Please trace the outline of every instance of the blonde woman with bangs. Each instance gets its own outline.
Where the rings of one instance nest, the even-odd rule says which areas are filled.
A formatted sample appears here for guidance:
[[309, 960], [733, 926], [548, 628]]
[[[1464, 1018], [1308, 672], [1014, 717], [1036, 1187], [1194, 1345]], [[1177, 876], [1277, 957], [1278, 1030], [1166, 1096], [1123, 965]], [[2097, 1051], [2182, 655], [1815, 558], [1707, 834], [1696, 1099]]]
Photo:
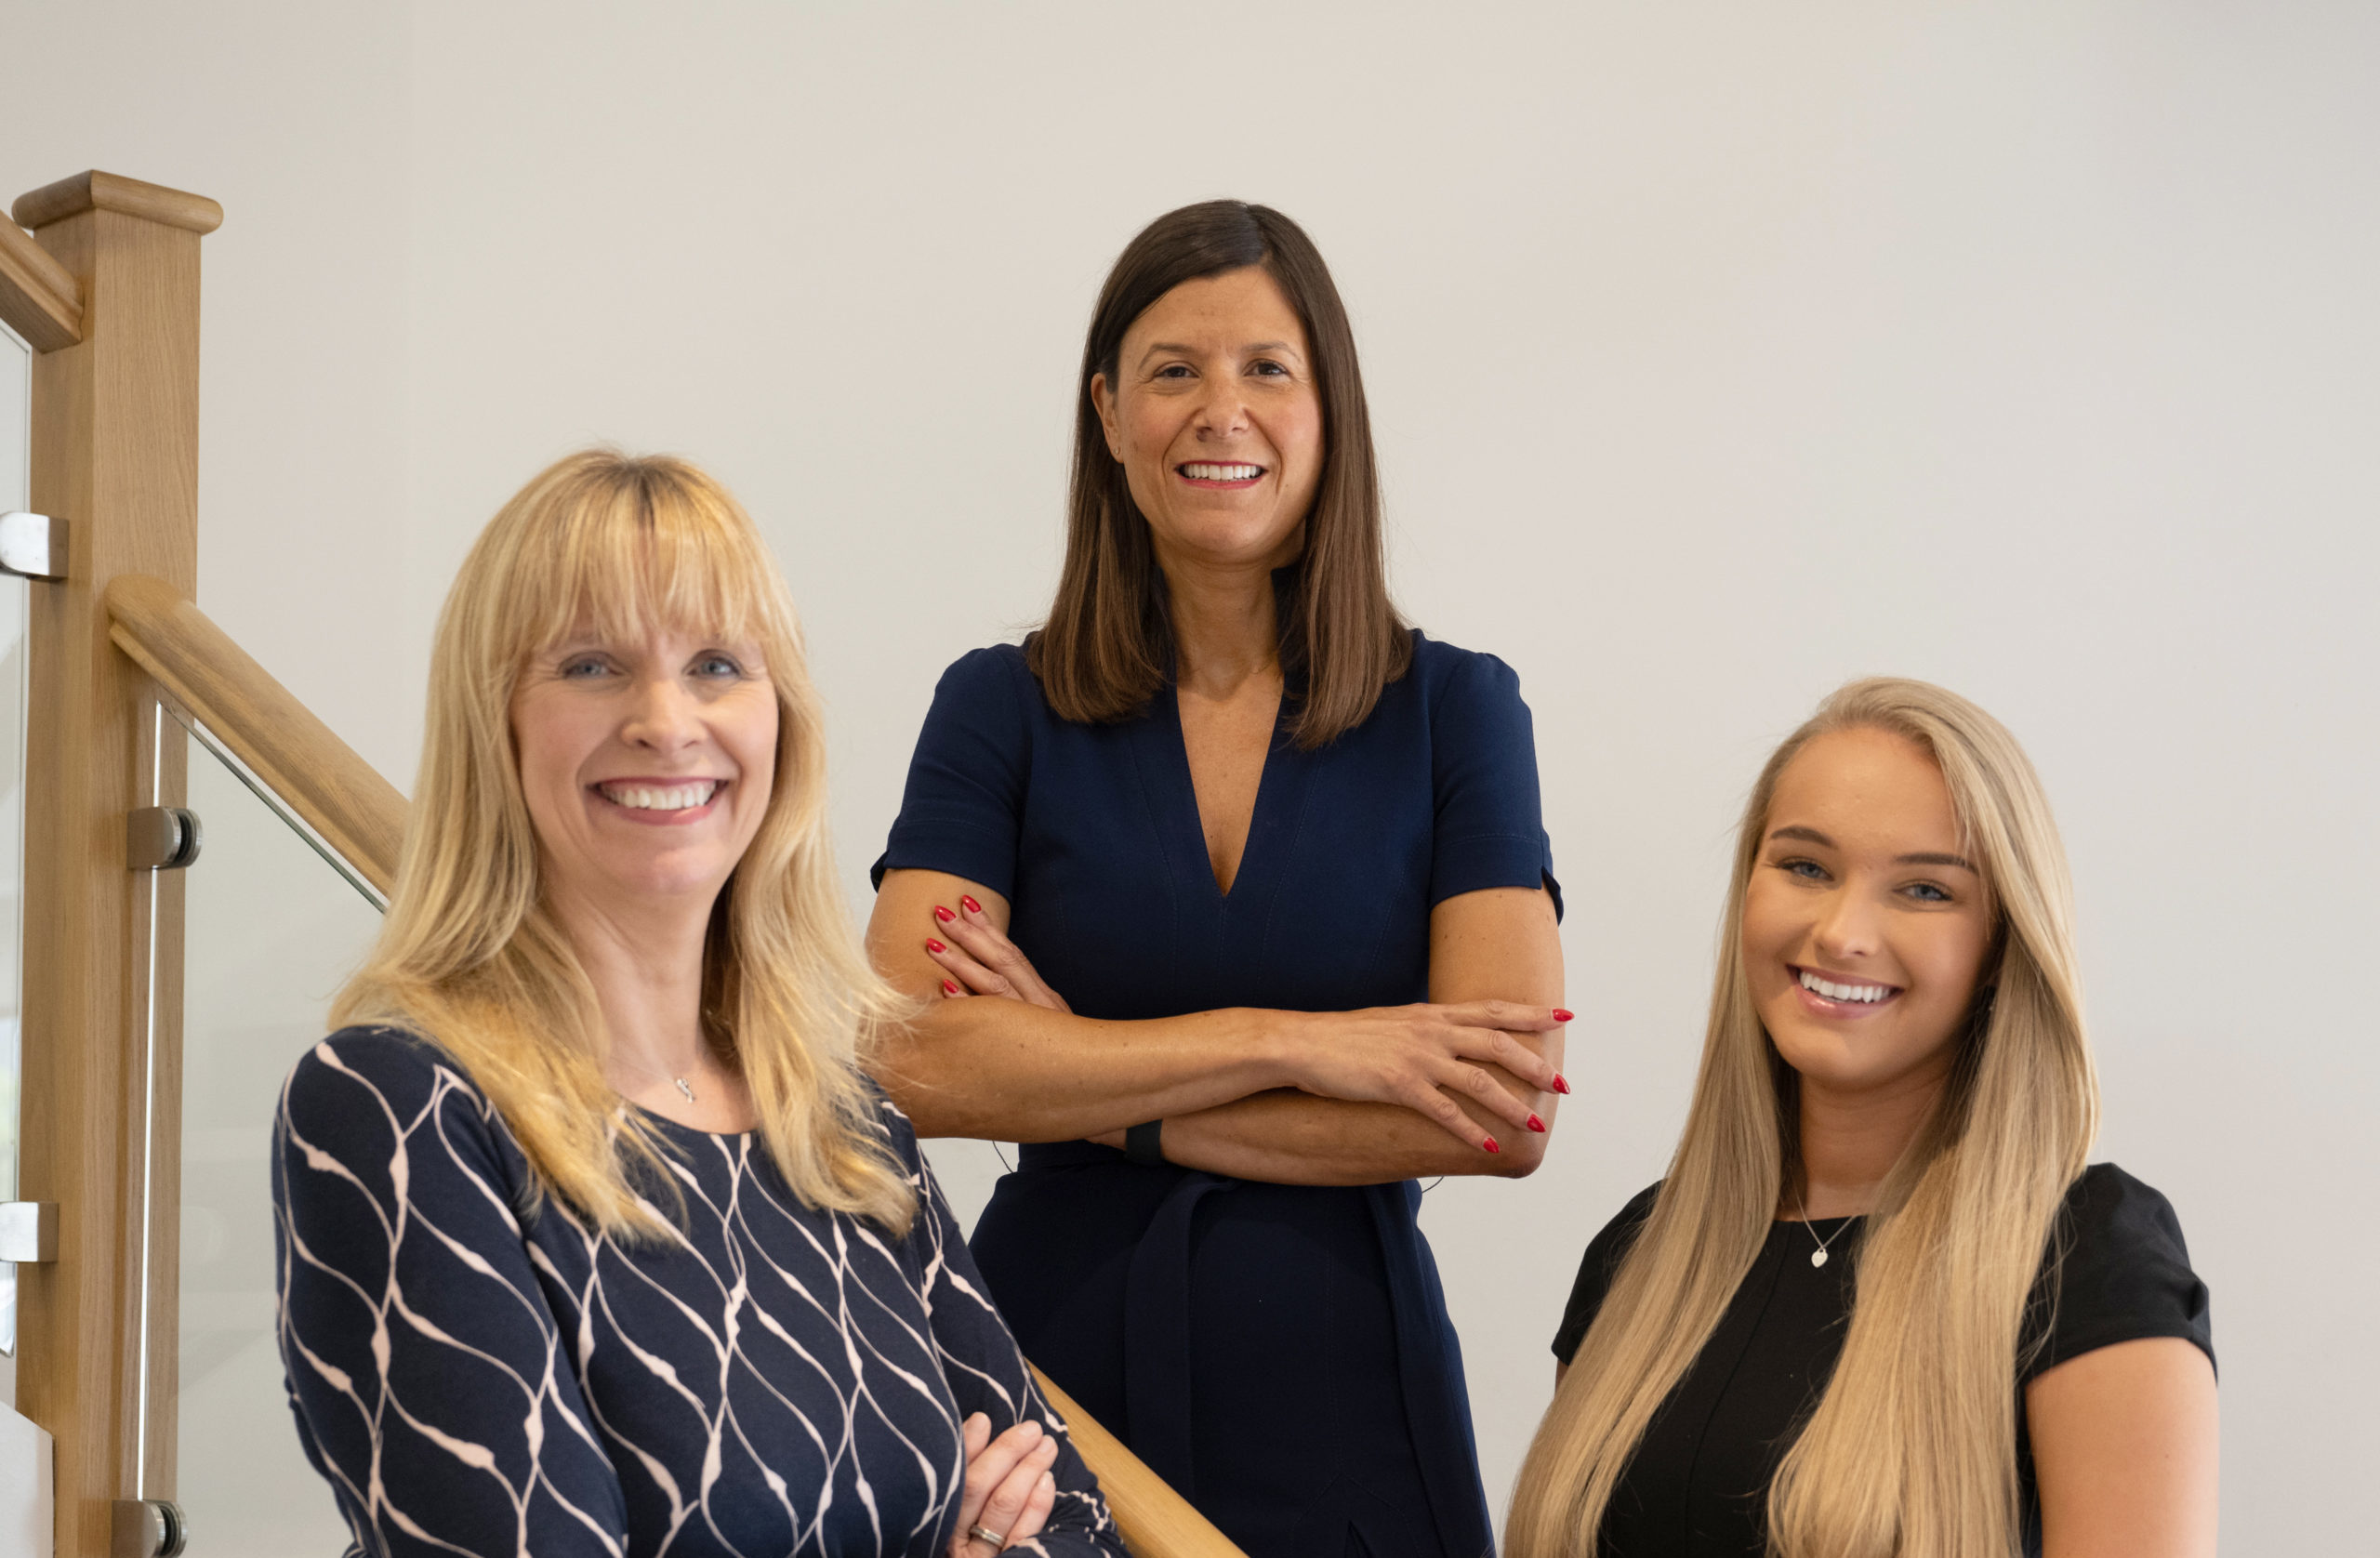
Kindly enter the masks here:
[[1507, 1558], [1774, 1553], [1783, 1558], [2195, 1558], [2215, 1551], [2216, 1407], [2207, 1299], [2167, 1200], [2110, 1163], [2086, 1167], [2099, 1104], [2082, 1020], [2067, 864], [2039, 779], [2012, 735], [1973, 703], [1923, 681], [1875, 679], [1844, 686], [1771, 757], [1752, 790], [1739, 835], [1703, 1058], [1684, 1136], [1664, 1181], [1634, 1198], [1590, 1245], [1554, 1349], [1565, 1372], [1524, 1467], [1509, 1520]]
[[452, 588], [436, 635], [424, 757], [399, 878], [378, 945], [284, 1087], [273, 1158], [283, 1356], [300, 1437], [350, 1523], [359, 1554], [930, 1554], [981, 1558], [1004, 1551], [1121, 1558], [1098, 1489], [1035, 1388], [901, 1116], [860, 1069], [880, 1033], [908, 1010], [860, 956], [827, 851], [823, 729], [788, 593], [751, 521], [716, 482], [683, 461], [587, 451], [536, 476], [486, 527]]

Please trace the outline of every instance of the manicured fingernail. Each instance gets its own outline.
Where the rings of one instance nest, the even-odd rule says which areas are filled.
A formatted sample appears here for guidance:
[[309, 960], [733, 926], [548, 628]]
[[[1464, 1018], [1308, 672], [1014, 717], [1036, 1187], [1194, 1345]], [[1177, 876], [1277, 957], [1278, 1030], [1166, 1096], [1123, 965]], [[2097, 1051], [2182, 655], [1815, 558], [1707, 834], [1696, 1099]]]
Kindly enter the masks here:
[[959, 989], [952, 980], [945, 979], [942, 983], [942, 987], [945, 995], [951, 997], [956, 997], [959, 995]]
[[1553, 1080], [1553, 1090], [1558, 1094], [1565, 1095], [1570, 1094], [1571, 1089], [1569, 1085], [1562, 1075], [1556, 1074]]
[[941, 905], [936, 905], [933, 911], [935, 918], [943, 923], [951, 923], [957, 917], [948, 909]]
[[1553, 1009], [1552, 1015], [1558, 1023], [1567, 1023], [1574, 1021], [1574, 1015], [1569, 1010], [1558, 1009]]
[[1527, 1129], [1533, 1132], [1545, 1133], [1546, 1128], [1540, 1116], [1533, 1113], [1528, 1117], [1527, 1123]]
[[928, 951], [934, 954], [941, 954], [946, 952], [947, 948], [944, 943], [934, 938], [928, 938], [925, 944]]
[[1484, 1143], [1484, 1150], [1490, 1154], [1501, 1154], [1501, 1146], [1493, 1137], [1488, 1137]]
[[960, 902], [963, 908], [969, 913], [981, 914], [983, 910], [981, 904], [970, 895], [962, 895]]

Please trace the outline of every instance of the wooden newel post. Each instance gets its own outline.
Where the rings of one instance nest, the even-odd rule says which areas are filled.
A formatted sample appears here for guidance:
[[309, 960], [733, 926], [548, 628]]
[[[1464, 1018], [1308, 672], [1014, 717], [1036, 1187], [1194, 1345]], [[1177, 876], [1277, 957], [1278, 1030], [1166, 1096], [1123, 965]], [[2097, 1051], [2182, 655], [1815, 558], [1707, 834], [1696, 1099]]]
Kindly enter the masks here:
[[[33, 508], [70, 525], [66, 577], [31, 586], [21, 1195], [58, 1206], [57, 1259], [20, 1267], [18, 1408], [55, 1435], [57, 1558], [105, 1558], [116, 1499], [172, 1498], [179, 1121], [180, 895], [178, 875], [129, 869], [126, 816], [135, 806], [179, 802], [182, 744], [176, 730], [161, 741], [147, 678], [112, 646], [100, 593], [114, 575], [139, 572], [195, 593], [201, 236], [220, 224], [220, 207], [207, 199], [93, 171], [19, 198], [12, 214], [79, 288], [79, 337], [45, 349], [33, 365]], [[37, 258], [17, 271], [40, 283]]]

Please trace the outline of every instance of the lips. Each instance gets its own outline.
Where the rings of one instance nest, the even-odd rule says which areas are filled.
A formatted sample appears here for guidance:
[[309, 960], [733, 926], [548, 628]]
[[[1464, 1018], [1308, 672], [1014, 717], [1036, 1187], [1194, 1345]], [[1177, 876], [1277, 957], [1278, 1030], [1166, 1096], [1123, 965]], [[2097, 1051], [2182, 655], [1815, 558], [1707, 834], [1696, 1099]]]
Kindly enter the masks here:
[[1866, 1016], [1885, 1007], [1904, 993], [1901, 987], [1876, 981], [1855, 979], [1848, 976], [1822, 974], [1811, 969], [1792, 967], [1798, 996], [1805, 1009], [1820, 1015], [1843, 1017]]
[[1248, 462], [1193, 461], [1182, 463], [1174, 468], [1178, 476], [1194, 485], [1215, 487], [1243, 487], [1253, 483], [1264, 475], [1266, 467]]
[[725, 781], [715, 779], [698, 779], [669, 782], [648, 780], [602, 781], [592, 787], [607, 800], [627, 810], [648, 812], [666, 813], [692, 811], [707, 805], [725, 786]]

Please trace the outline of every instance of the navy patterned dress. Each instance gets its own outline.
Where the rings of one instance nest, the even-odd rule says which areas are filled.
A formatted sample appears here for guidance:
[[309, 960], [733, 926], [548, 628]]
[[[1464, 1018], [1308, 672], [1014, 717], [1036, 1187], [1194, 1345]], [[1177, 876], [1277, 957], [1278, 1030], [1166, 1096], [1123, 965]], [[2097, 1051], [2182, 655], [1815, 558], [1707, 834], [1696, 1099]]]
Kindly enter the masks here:
[[356, 1538], [350, 1553], [631, 1558], [663, 1554], [930, 1558], [948, 1550], [964, 1472], [961, 1419], [980, 1409], [998, 1432], [1028, 1416], [1061, 1436], [1056, 1508], [1038, 1540], [1012, 1549], [1062, 1558], [1121, 1558], [1124, 1551], [1091, 1476], [1036, 1389], [898, 1109], [881, 1103], [883, 1130], [921, 1199], [913, 1229], [897, 1241], [866, 1219], [813, 1210], [792, 1195], [755, 1135], [713, 1136], [660, 1121], [686, 1208], [678, 1237], [627, 1248], [584, 1225], [551, 1195], [523, 1216], [532, 1173], [503, 1119], [443, 1050], [393, 1029], [350, 1028], [321, 1041], [292, 1071], [277, 1119], [273, 1174], [282, 1354], [301, 1442], [333, 1489]]

